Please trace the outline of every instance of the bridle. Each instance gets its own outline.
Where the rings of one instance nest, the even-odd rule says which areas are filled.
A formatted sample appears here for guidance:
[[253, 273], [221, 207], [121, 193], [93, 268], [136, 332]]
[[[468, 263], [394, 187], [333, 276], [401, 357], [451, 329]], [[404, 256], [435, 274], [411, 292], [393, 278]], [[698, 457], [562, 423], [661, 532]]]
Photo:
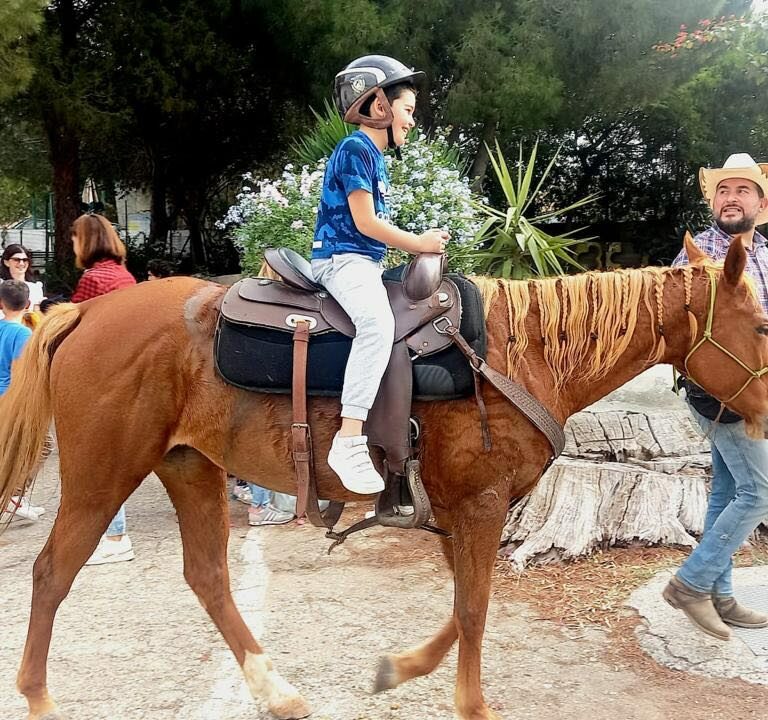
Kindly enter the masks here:
[[712, 329], [717, 288], [716, 273], [712, 268], [705, 268], [710, 282], [709, 304], [707, 318], [703, 335], [690, 349], [684, 360], [684, 366], [686, 377], [696, 382], [692, 377], [688, 369], [688, 362], [694, 353], [707, 342], [713, 345], [743, 368], [750, 376], [736, 393], [727, 399], [720, 401], [722, 406], [736, 399], [749, 385], [753, 380], [761, 378], [768, 373], [768, 366], [764, 366], [758, 370], [753, 370], [737, 356], [715, 340], [712, 336]]

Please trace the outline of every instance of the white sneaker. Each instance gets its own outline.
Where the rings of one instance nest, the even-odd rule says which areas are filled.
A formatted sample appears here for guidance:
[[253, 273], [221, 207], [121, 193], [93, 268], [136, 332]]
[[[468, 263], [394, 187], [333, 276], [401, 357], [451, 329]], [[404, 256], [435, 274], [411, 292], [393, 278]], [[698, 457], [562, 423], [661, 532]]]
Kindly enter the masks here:
[[93, 554], [85, 564], [87, 566], [106, 564], [133, 560], [136, 557], [132, 548], [132, 543], [128, 535], [123, 535], [119, 541], [108, 540], [106, 536], [102, 536], [99, 544]]
[[252, 504], [252, 496], [250, 487], [244, 486], [234, 485], [232, 492], [232, 497], [237, 500], [249, 506]]
[[12, 515], [14, 519], [22, 519], [32, 521], [37, 521], [40, 515], [45, 512], [44, 508], [32, 506], [26, 497], [18, 496], [12, 496], [6, 508], [6, 512]]
[[367, 436], [340, 437], [338, 432], [334, 437], [327, 461], [329, 466], [336, 472], [345, 488], [350, 491], [359, 494], [375, 494], [384, 490], [384, 482], [371, 461], [367, 444]]

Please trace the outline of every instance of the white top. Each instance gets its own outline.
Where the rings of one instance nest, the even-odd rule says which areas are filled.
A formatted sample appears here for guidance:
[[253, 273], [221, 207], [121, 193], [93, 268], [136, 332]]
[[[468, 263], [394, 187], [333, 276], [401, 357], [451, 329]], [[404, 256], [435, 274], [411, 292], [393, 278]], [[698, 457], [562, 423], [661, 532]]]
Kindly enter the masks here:
[[[32, 310], [41, 303], [45, 296], [43, 290], [43, 286], [42, 282], [38, 281], [37, 282], [25, 281], [29, 289], [30, 294], [29, 297], [29, 309]], [[2, 311], [0, 311], [0, 319], [4, 319], [4, 315]]]
[[25, 281], [30, 291], [29, 302], [29, 308], [33, 309], [42, 302], [45, 297], [43, 290], [43, 285], [41, 281], [35, 282]]

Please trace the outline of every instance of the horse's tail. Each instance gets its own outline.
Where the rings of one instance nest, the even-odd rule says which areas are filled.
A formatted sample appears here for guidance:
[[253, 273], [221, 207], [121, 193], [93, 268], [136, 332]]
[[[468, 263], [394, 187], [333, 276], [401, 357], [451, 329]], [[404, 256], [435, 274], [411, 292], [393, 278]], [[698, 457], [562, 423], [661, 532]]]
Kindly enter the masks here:
[[40, 463], [43, 446], [52, 415], [50, 379], [50, 368], [55, 351], [63, 340], [76, 326], [80, 319], [80, 311], [76, 305], [67, 303], [52, 308], [27, 342], [20, 358], [13, 365], [11, 385], [0, 399], [0, 513], [7, 508], [11, 498], [33, 475]]

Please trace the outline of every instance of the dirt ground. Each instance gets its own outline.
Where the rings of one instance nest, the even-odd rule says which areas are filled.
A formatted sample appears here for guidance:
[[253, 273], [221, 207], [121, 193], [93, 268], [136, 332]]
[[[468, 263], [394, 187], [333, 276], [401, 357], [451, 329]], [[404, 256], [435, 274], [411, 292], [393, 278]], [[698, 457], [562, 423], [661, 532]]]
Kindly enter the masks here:
[[[232, 589], [246, 621], [261, 640], [283, 676], [295, 684], [313, 706], [315, 720], [452, 720], [456, 649], [433, 674], [374, 697], [370, 692], [379, 657], [421, 643], [447, 620], [452, 604], [451, 582], [435, 538], [424, 533], [371, 530], [352, 538], [329, 556], [322, 531], [305, 525], [248, 529], [245, 506], [231, 502], [230, 564]], [[638, 618], [620, 605], [633, 589], [659, 569], [677, 564], [680, 552], [636, 549], [607, 551], [580, 563], [534, 569], [518, 577], [499, 562], [486, 633], [483, 674], [487, 701], [506, 720], [559, 717], [577, 720], [738, 720], [768, 717], [768, 689], [738, 680], [714, 679], [672, 671], [658, 665], [640, 650], [633, 633]], [[138, 558], [131, 563], [83, 569], [58, 614], [49, 664], [50, 688], [69, 720], [247, 720], [265, 720], [270, 716], [251, 701], [229, 651], [182, 580], [180, 541], [173, 511], [157, 479], [148, 479], [128, 503], [129, 526]], [[55, 467], [50, 464], [34, 492], [49, 510], [37, 525], [11, 527], [0, 539], [0, 698], [0, 718], [24, 719], [26, 705], [13, 686], [22, 651], [31, 595], [31, 566], [50, 529], [59, 495]], [[347, 517], [350, 521], [365, 508], [357, 508]]]

